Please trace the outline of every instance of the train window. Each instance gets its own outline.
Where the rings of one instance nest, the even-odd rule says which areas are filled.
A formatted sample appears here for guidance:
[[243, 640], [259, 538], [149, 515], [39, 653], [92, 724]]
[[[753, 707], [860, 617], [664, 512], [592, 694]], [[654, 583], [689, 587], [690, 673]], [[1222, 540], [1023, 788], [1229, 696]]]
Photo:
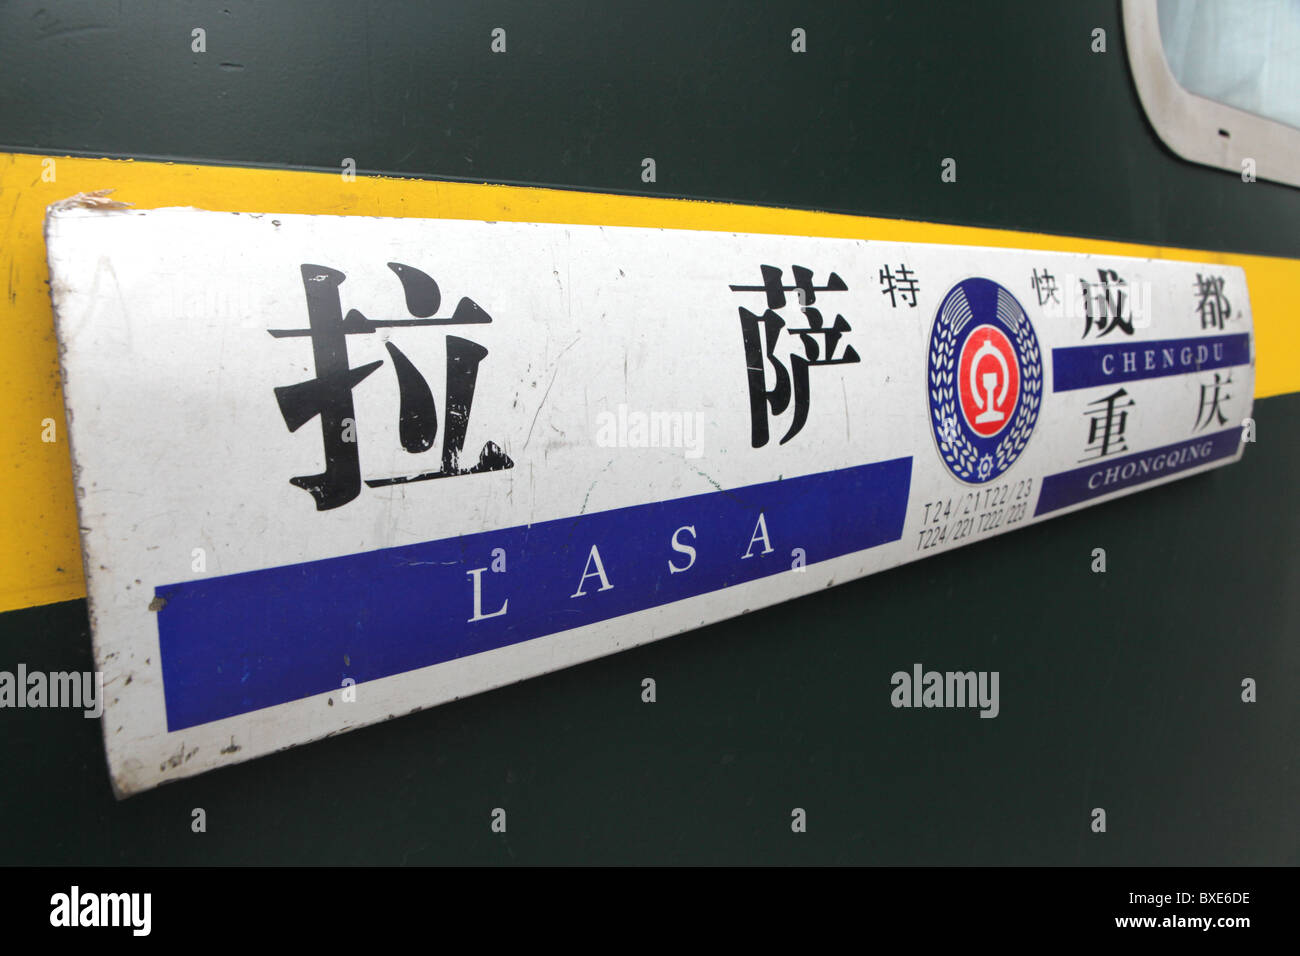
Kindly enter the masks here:
[[1233, 171], [1248, 182], [1260, 177], [1300, 187], [1300, 45], [1300, 0], [1123, 0], [1123, 16], [1128, 57], [1141, 102], [1155, 131], [1171, 150], [1185, 159]]
[[1295, 0], [1248, 0], [1218, 0], [1214, 2], [1179, 0], [1158, 0], [1158, 27], [1163, 52], [1177, 83], [1190, 92], [1300, 129], [1300, 3]]

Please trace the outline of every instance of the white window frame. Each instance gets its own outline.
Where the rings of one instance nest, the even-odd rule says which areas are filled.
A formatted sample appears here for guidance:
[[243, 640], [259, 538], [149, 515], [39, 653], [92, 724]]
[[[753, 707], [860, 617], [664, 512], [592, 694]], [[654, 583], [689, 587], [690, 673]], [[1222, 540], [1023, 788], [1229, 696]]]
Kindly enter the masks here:
[[1185, 159], [1242, 174], [1244, 160], [1254, 159], [1256, 177], [1300, 187], [1300, 129], [1191, 93], [1179, 84], [1166, 61], [1160, 36], [1156, 0], [1123, 0], [1122, 9], [1127, 55], [1140, 100], [1148, 118], [1161, 140], [1177, 155]]

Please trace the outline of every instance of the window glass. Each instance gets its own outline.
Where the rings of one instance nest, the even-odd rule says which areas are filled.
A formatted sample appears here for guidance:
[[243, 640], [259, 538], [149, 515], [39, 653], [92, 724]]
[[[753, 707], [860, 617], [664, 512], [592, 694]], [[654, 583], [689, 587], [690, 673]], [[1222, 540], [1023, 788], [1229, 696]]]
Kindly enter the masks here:
[[1169, 68], [1180, 85], [1192, 93], [1300, 129], [1300, 0], [1158, 0], [1158, 18], [1161, 43]]

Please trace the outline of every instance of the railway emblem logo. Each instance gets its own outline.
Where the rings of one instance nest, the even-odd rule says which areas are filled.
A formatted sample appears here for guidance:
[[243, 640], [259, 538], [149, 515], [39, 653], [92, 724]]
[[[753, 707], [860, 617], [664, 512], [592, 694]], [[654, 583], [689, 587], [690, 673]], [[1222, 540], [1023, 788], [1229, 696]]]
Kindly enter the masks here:
[[963, 280], [951, 288], [939, 307], [931, 333], [927, 377], [931, 425], [940, 455], [951, 473], [962, 481], [976, 485], [997, 478], [1015, 462], [1026, 446], [1037, 421], [1043, 388], [1042, 359], [1037, 337], [1024, 309], [1006, 288], [988, 279], [975, 277]]

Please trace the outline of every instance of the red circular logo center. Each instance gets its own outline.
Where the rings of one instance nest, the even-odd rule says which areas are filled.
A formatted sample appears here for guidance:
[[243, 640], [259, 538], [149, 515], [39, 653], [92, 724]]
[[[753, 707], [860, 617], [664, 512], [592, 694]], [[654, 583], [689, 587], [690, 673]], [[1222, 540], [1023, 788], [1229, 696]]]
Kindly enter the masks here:
[[978, 435], [986, 438], [997, 434], [1011, 421], [1018, 397], [1020, 376], [1015, 350], [1009, 338], [997, 327], [985, 323], [972, 331], [963, 345], [958, 364], [958, 390], [962, 413], [968, 426]]

